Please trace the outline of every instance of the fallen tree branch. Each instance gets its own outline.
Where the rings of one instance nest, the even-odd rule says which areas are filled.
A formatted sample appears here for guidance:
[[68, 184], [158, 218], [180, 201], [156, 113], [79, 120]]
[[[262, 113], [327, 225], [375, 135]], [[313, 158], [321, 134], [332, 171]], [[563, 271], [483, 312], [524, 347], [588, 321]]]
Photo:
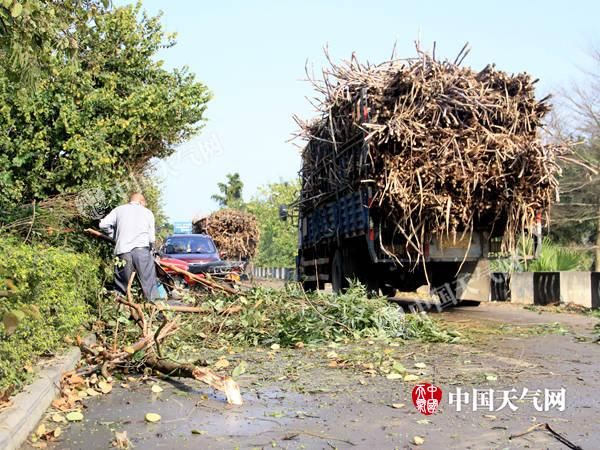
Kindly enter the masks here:
[[175, 363], [165, 359], [158, 358], [155, 354], [146, 356], [145, 365], [154, 369], [166, 375], [178, 377], [192, 378], [205, 383], [217, 390], [224, 392], [227, 398], [228, 403], [242, 406], [243, 402], [239, 388], [235, 381], [230, 377], [221, 377], [208, 369], [195, 366], [191, 364]]
[[157, 304], [152, 305], [148, 304], [143, 304], [144, 309], [150, 309], [154, 308], [159, 311], [170, 311], [184, 313], [201, 313], [206, 312], [202, 308], [182, 305]]
[[509, 440], [520, 437], [524, 436], [534, 431], [542, 429], [549, 432], [553, 437], [572, 450], [583, 450], [581, 447], [573, 443], [560, 434], [553, 430], [548, 423], [540, 423], [532, 426], [523, 432], [515, 434], [509, 435]]
[[191, 279], [198, 282], [208, 288], [214, 290], [220, 290], [226, 293], [234, 295], [239, 294], [236, 290], [220, 284], [214, 281], [209, 280], [205, 278], [200, 277], [190, 272], [180, 268], [174, 265], [161, 261], [161, 266], [172, 270], [180, 274], [188, 276]]
[[[224, 392], [230, 404], [241, 405], [243, 403], [238, 384], [230, 377], [223, 377], [207, 369], [188, 364], [173, 362], [160, 357], [160, 346], [163, 341], [178, 330], [178, 317], [172, 320], [165, 318], [157, 329], [152, 333], [152, 322], [156, 311], [169, 310], [175, 311], [174, 307], [135, 303], [131, 290], [131, 286], [136, 274], [133, 272], [128, 282], [127, 295], [127, 300], [121, 297], [117, 299], [117, 303], [128, 307], [133, 320], [140, 329], [141, 336], [135, 343], [119, 348], [117, 340], [119, 334], [114, 330], [112, 350], [108, 350], [104, 345], [96, 350], [90, 346], [83, 347], [83, 342], [79, 342], [83, 352], [88, 356], [87, 360], [90, 366], [79, 373], [90, 374], [99, 370], [106, 379], [110, 378], [110, 371], [130, 361], [134, 354], [143, 351], [144, 355], [142, 365], [156, 370], [162, 373], [173, 376], [192, 378], [205, 383], [215, 389]], [[200, 312], [200, 308], [184, 307], [177, 307], [186, 312]], [[144, 313], [144, 309], [150, 309], [149, 317]]]

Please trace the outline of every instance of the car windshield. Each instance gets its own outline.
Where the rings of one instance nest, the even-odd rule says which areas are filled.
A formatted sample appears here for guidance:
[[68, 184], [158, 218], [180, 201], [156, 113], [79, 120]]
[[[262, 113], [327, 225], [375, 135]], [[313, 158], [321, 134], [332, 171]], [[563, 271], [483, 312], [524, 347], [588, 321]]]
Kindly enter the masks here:
[[164, 248], [165, 253], [170, 254], [184, 254], [207, 253], [214, 253], [216, 250], [210, 238], [203, 236], [174, 236], [168, 238], [165, 243]]

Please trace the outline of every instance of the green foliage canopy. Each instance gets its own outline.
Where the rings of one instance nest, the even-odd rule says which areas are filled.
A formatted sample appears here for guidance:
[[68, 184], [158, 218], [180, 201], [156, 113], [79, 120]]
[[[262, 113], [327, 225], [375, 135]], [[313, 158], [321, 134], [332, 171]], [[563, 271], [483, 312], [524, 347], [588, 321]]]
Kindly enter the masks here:
[[186, 69], [167, 71], [156, 57], [158, 51], [174, 44], [173, 37], [164, 33], [158, 18], [141, 13], [140, 5], [117, 8], [97, 15], [92, 23], [74, 23], [72, 38], [76, 40], [76, 65], [57, 54], [49, 61], [48, 75], [33, 85], [10, 81], [8, 62], [0, 63], [0, 209], [63, 193], [76, 192], [86, 186], [110, 186], [130, 173], [141, 173], [151, 159], [166, 157], [174, 151], [174, 146], [198, 131], [210, 95], [206, 87], [197, 81]]
[[4, 61], [4, 66], [15, 79], [30, 82], [39, 77], [44, 75], [52, 59], [57, 57], [67, 60], [72, 60], [77, 53], [78, 44], [74, 30], [78, 26], [88, 24], [98, 15], [104, 13], [110, 6], [110, 0], [0, 0], [0, 59]]
[[256, 266], [269, 267], [294, 267], [297, 250], [297, 226], [291, 218], [285, 221], [279, 219], [279, 205], [288, 205], [297, 200], [301, 182], [297, 179], [290, 182], [283, 181], [270, 184], [259, 189], [259, 194], [246, 204], [246, 209], [258, 218], [260, 230], [260, 238], [258, 254], [255, 260]]

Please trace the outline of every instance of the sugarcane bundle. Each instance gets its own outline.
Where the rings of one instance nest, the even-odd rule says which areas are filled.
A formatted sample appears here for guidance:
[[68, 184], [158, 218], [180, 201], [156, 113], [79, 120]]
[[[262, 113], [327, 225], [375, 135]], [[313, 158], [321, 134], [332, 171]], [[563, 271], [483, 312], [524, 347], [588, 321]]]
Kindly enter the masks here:
[[301, 135], [308, 143], [302, 153], [302, 195], [300, 207], [309, 207], [326, 200], [333, 193], [356, 188], [362, 183], [369, 183], [376, 188], [372, 205], [383, 211], [389, 223], [394, 223], [398, 234], [404, 236], [405, 246], [423, 254], [423, 237], [438, 233], [455, 234], [496, 227], [496, 233], [504, 235], [504, 250], [514, 249], [516, 236], [533, 224], [536, 212], [547, 209], [557, 194], [559, 168], [556, 158], [563, 149], [542, 143], [540, 136], [543, 118], [549, 111], [548, 97], [537, 101], [534, 86], [537, 81], [525, 73], [510, 75], [489, 65], [479, 72], [459, 64], [465, 56], [462, 51], [454, 62], [440, 61], [420, 51], [417, 58], [387, 61], [378, 65], [361, 64], [355, 57], [339, 65], [332, 63], [321, 81], [313, 81], [319, 98], [316, 105], [321, 114], [316, 120], [305, 122], [299, 120]]
[[228, 259], [250, 259], [255, 256], [259, 238], [259, 231], [257, 219], [254, 215], [242, 211], [231, 209], [223, 209], [213, 213], [204, 219], [203, 225], [205, 232], [213, 238], [220, 252]]

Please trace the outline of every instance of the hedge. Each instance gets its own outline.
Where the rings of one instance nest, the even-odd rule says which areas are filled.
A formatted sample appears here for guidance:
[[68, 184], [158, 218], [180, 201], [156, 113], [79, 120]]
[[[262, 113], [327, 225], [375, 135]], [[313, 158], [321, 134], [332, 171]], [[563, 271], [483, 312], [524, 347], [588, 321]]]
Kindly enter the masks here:
[[30, 368], [39, 356], [54, 353], [62, 348], [68, 339], [74, 337], [82, 331], [82, 326], [89, 318], [90, 305], [96, 301], [101, 285], [99, 260], [89, 255], [76, 253], [58, 248], [26, 245], [10, 239], [0, 237], [0, 392], [11, 385], [20, 388], [27, 381], [31, 372]]

